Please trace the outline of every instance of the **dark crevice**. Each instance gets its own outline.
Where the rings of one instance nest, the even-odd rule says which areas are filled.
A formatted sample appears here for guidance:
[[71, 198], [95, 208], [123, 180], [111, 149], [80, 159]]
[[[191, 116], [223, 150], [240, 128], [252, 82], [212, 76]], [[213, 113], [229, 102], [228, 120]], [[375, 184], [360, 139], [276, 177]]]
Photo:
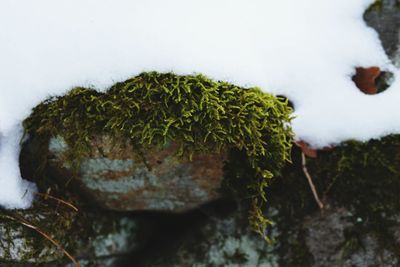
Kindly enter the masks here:
[[377, 92], [378, 94], [385, 91], [388, 87], [389, 88], [392, 83], [394, 78], [394, 74], [392, 72], [382, 71], [375, 81], [376, 83]]
[[173, 255], [177, 252], [184, 241], [193, 238], [193, 233], [195, 232], [212, 219], [219, 218], [229, 215], [237, 209], [235, 202], [229, 199], [220, 199], [188, 212], [180, 214], [162, 213], [143, 213], [139, 216], [148, 220], [153, 221], [157, 224], [154, 228], [153, 234], [147, 241], [147, 245], [120, 260], [118, 264], [119, 267], [152, 266], [155, 261], [168, 258], [168, 255]]

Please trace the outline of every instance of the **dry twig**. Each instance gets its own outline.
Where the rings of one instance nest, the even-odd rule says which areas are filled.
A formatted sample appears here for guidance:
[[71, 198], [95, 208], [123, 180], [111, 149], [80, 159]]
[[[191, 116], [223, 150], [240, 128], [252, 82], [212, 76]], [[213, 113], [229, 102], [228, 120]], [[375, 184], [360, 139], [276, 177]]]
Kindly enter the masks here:
[[302, 155], [302, 168], [305, 175], [307, 179], [312, 192], [315, 200], [317, 203], [320, 209], [324, 209], [324, 205], [320, 199], [317, 192], [311, 176], [308, 171], [306, 164], [306, 157], [304, 153], [302, 151], [301, 157]]
[[35, 194], [42, 197], [46, 199], [48, 198], [58, 201], [58, 202], [63, 204], [69, 207], [75, 211], [78, 212], [78, 208], [72, 204], [66, 201], [56, 197], [50, 195], [46, 193], [46, 194], [41, 193], [37, 192]]

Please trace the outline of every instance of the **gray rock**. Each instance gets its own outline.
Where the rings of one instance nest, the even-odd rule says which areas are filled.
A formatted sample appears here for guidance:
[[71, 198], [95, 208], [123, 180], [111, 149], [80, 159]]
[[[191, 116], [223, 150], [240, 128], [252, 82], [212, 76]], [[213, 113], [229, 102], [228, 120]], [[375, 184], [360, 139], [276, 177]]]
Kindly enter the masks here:
[[[56, 221], [54, 216], [68, 216], [67, 213], [59, 212], [57, 215], [52, 212], [40, 212], [33, 210], [15, 212], [19, 218], [23, 218], [55, 240], [76, 259], [89, 266], [115, 266], [112, 264], [125, 255], [140, 248], [145, 244], [143, 235], [150, 233], [149, 229], [149, 224], [137, 219], [124, 216], [112, 215], [114, 216], [104, 216], [97, 214], [86, 215], [82, 218], [71, 217], [73, 221], [65, 220], [65, 225], [61, 225]], [[0, 220], [0, 266], [27, 266], [39, 264], [43, 266], [68, 266], [70, 260], [66, 257], [61, 249], [42, 236], [35, 230], [20, 223], [20, 221], [6, 220]], [[97, 262], [102, 264], [96, 265]]]
[[341, 260], [341, 253], [337, 252], [345, 241], [345, 230], [352, 225], [348, 220], [349, 216], [349, 212], [344, 209], [338, 209], [333, 211], [331, 210], [324, 212], [323, 214], [317, 213], [305, 219], [303, 226], [306, 230], [305, 241], [309, 253], [313, 256], [314, 266], [333, 266], [333, 264]]
[[[293, 238], [301, 243], [296, 235], [301, 231], [304, 233], [303, 249], [307, 252], [309, 259], [303, 259], [303, 262], [309, 262], [305, 266], [322, 267], [326, 266], [339, 267], [389, 266], [399, 266], [400, 260], [390, 248], [390, 244], [383, 244], [375, 237], [373, 233], [363, 233], [358, 236], [357, 240], [345, 234], [358, 228], [357, 222], [352, 221], [353, 217], [351, 213], [344, 208], [335, 208], [331, 207], [321, 213], [320, 211], [308, 216], [302, 221], [302, 225], [297, 229], [293, 226], [294, 231], [290, 233], [289, 237], [286, 234], [278, 237], [278, 241], [286, 236], [286, 238]], [[284, 266], [293, 261], [292, 259], [297, 256], [289, 249], [284, 250], [286, 254], [280, 255], [281, 263]], [[393, 230], [393, 234], [400, 230], [400, 226]], [[400, 239], [397, 239], [397, 244], [400, 245]]]
[[148, 262], [142, 266], [151, 267], [184, 267], [188, 266], [203, 267], [274, 267], [278, 266], [276, 254], [272, 253], [273, 246], [269, 246], [264, 239], [250, 230], [247, 220], [247, 213], [237, 212], [226, 217], [214, 216], [212, 215], [206, 223], [188, 233], [180, 243], [175, 245], [176, 249], [163, 256]]
[[381, 0], [371, 8], [365, 13], [364, 18], [366, 22], [370, 27], [374, 28], [377, 32], [385, 50], [388, 55], [394, 62], [398, 66], [400, 66], [400, 2], [397, 0]]
[[[121, 211], [148, 210], [159, 211], [169, 211], [180, 212], [192, 209], [218, 198], [218, 193], [223, 177], [223, 165], [225, 157], [219, 154], [205, 155], [194, 155], [192, 161], [179, 158], [176, 154], [178, 145], [172, 144], [161, 150], [155, 149], [143, 152], [144, 159], [140, 158], [129, 143], [123, 144], [115, 144], [108, 136], [100, 136], [93, 141], [93, 153], [88, 157], [82, 160], [80, 165], [79, 174], [76, 180], [82, 190], [82, 193], [106, 209]], [[64, 156], [67, 147], [61, 138], [52, 138], [50, 142], [49, 147], [52, 169], [57, 168], [56, 174], [64, 173], [65, 180], [71, 178], [71, 168]]]
[[[179, 241], [171, 241], [171, 248], [166, 253], [156, 254], [154, 259], [149, 259], [141, 266], [152, 267], [194, 266], [198, 267], [243, 266], [255, 267], [260, 266], [266, 267], [287, 266], [338, 267], [391, 266], [399, 266], [400, 260], [389, 245], [381, 243], [376, 237], [373, 232], [361, 233], [359, 241], [349, 237], [348, 233], [358, 228], [361, 217], [358, 222], [354, 220], [354, 215], [345, 208], [330, 207], [322, 212], [318, 211], [302, 219], [299, 225], [293, 225], [288, 233], [282, 234], [276, 224], [273, 228], [270, 237], [274, 239], [275, 243], [269, 244], [251, 230], [248, 225], [246, 212], [236, 212], [225, 217], [217, 216], [210, 214], [207, 222], [196, 226]], [[289, 249], [282, 250], [282, 241], [288, 241]], [[400, 227], [394, 227], [393, 233], [400, 236]], [[279, 217], [279, 211], [275, 210], [270, 215]], [[399, 245], [400, 245], [400, 238], [396, 238]], [[304, 258], [299, 260], [299, 256]]]
[[353, 240], [349, 239], [345, 235], [346, 231], [353, 229], [358, 226], [350, 220], [351, 216], [350, 212], [343, 208], [333, 208], [321, 213], [320, 212], [308, 217], [304, 220], [303, 227], [306, 231], [305, 240], [305, 244], [309, 253], [313, 258], [312, 266], [352, 267], [377, 266], [397, 266], [400, 262], [393, 252], [387, 249], [379, 243], [372, 233], [367, 233], [362, 236], [355, 248], [351, 247]]
[[386, 267], [399, 266], [400, 263], [399, 258], [390, 251], [384, 248], [383, 249], [381, 244], [371, 235], [366, 235], [361, 241], [363, 245], [363, 249], [359, 249], [356, 251], [346, 260], [340, 266], [339, 264], [336, 266], [353, 267], [376, 266]]
[[[400, 68], [400, 0], [382, 0], [376, 2], [364, 15], [364, 19], [368, 25], [376, 30], [382, 43], [384, 50], [396, 67]], [[382, 72], [380, 77], [377, 80], [377, 87], [379, 92], [384, 91], [387, 87], [393, 83], [394, 79], [393, 73], [389, 72]]]

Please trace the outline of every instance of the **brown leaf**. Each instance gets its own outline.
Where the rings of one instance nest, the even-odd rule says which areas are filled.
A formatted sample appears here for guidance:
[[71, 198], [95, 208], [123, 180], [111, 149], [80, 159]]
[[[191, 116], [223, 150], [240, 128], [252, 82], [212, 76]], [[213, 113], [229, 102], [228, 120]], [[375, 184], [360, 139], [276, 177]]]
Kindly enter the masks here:
[[352, 78], [356, 85], [360, 90], [366, 94], [368, 94], [372, 95], [377, 93], [377, 89], [375, 81], [379, 76], [381, 72], [379, 67], [371, 67], [367, 68], [357, 67], [356, 69], [356, 73]]
[[299, 141], [295, 143], [302, 151], [305, 155], [311, 158], [316, 158], [317, 156], [317, 150], [315, 149], [310, 148], [310, 146], [306, 143], [303, 141]]

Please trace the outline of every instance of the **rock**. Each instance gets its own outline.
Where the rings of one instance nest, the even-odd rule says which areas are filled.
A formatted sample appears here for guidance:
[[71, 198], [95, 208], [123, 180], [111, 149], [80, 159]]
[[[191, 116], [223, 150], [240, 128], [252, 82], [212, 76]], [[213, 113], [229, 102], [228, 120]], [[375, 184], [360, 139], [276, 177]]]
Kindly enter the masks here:
[[390, 251], [386, 249], [382, 249], [378, 241], [371, 235], [366, 235], [361, 241], [365, 249], [360, 249], [354, 252], [350, 257], [350, 258], [344, 261], [343, 264], [338, 264], [335, 266], [352, 267], [375, 266], [389, 267], [394, 266], [399, 266], [399, 258]]
[[303, 228], [306, 229], [305, 241], [308, 251], [313, 257], [313, 266], [361, 267], [366, 266], [397, 266], [399, 259], [390, 251], [384, 248], [371, 233], [363, 234], [356, 249], [351, 248], [354, 239], [349, 239], [346, 235], [347, 232], [354, 229], [355, 223], [350, 221], [351, 217], [351, 213], [345, 209], [341, 208], [327, 210], [324, 214], [317, 213], [309, 217], [304, 221]]
[[26, 264], [27, 262], [36, 263], [41, 263], [54, 261], [63, 258], [63, 255], [61, 251], [57, 250], [57, 248], [51, 245], [40, 248], [37, 256], [33, 257], [38, 248], [33, 247], [30, 239], [25, 237], [25, 231], [23, 226], [19, 226], [15, 225], [10, 229], [10, 227], [5, 225], [5, 222], [0, 222], [0, 263], [9, 263], [14, 262], [22, 264]]
[[399, 68], [400, 64], [400, 2], [397, 0], [380, 0], [374, 5], [365, 13], [364, 18], [368, 25], [373, 28], [378, 32], [380, 40], [381, 40], [384, 48], [389, 57], [390, 57]]
[[[373, 232], [361, 233], [359, 241], [349, 237], [349, 232], [357, 228], [357, 222], [351, 221], [352, 215], [346, 208], [330, 208], [322, 213], [318, 211], [302, 219], [301, 225], [292, 225], [289, 235], [280, 233], [277, 225], [273, 226], [270, 237], [274, 238], [275, 243], [269, 244], [258, 235], [248, 229], [247, 214], [238, 211], [227, 216], [217, 216], [213, 213], [206, 222], [195, 227], [179, 241], [171, 242], [169, 250], [151, 259], [147, 259], [146, 263], [139, 266], [152, 267], [182, 267], [186, 266], [207, 267], [233, 266], [248, 267], [303, 266], [322, 267], [326, 266], [333, 267], [393, 266], [400, 264], [400, 260], [391, 250], [387, 248], [387, 244], [381, 244], [375, 236]], [[282, 249], [283, 241], [287, 241], [289, 249]], [[273, 213], [279, 213], [275, 209]]]
[[[400, 2], [397, 0], [382, 0], [376, 2], [364, 15], [364, 19], [368, 25], [376, 30], [382, 43], [384, 50], [396, 67], [400, 68]], [[394, 76], [393, 73], [387, 72], [382, 72], [380, 77], [377, 81], [378, 92], [384, 91], [393, 81]]]
[[[121, 215], [106, 216], [106, 214], [87, 213], [83, 215], [71, 215], [72, 213], [60, 211], [38, 211], [34, 209], [32, 210], [10, 212], [4, 213], [0, 211], [1, 218], [22, 218], [41, 231], [45, 233], [53, 239], [80, 262], [90, 264], [92, 266], [110, 266], [125, 255], [140, 248], [145, 242], [142, 236], [150, 233], [148, 221], [145, 223], [141, 220]], [[25, 266], [40, 264], [42, 266], [67, 266], [72, 261], [66, 257], [61, 249], [30, 227], [22, 224], [19, 220], [5, 219], [0, 221], [0, 265]], [[95, 265], [97, 262], [103, 262], [99, 265]], [[8, 217], [3, 217], [5, 213]], [[56, 217], [60, 217], [59, 221]], [[105, 265], [108, 261], [109, 265]]]
[[316, 266], [328, 266], [327, 263], [332, 264], [333, 262], [340, 261], [341, 257], [341, 253], [337, 251], [345, 241], [345, 229], [352, 225], [348, 222], [349, 212], [344, 209], [338, 209], [334, 211], [331, 210], [322, 214], [318, 213], [305, 219], [303, 224], [303, 228], [306, 229], [305, 240], [309, 253], [313, 256], [314, 264]]
[[[141, 210], [181, 212], [192, 209], [218, 198], [219, 190], [223, 177], [224, 156], [219, 154], [209, 155], [193, 155], [192, 161], [181, 159], [176, 154], [178, 145], [172, 144], [161, 150], [155, 149], [143, 152], [143, 158], [140, 158], [129, 143], [123, 144], [116, 144], [108, 136], [101, 136], [92, 141], [93, 149], [91, 156], [81, 161], [78, 177], [75, 179], [85, 196], [93, 200], [99, 205], [109, 210], [124, 211], [136, 211]], [[61, 138], [52, 138], [49, 145], [50, 159], [50, 165], [54, 172], [64, 177], [67, 182], [71, 176], [71, 166], [64, 157], [64, 153], [67, 149], [66, 145]]]
[[166, 254], [152, 259], [148, 259], [146, 264], [142, 265], [148, 267], [183, 267], [187, 266], [206, 267], [220, 267], [225, 266], [236, 267], [271, 267], [278, 266], [276, 255], [271, 252], [273, 247], [268, 245], [261, 237], [250, 230], [246, 212], [236, 212], [227, 216], [220, 216], [214, 215], [206, 222], [188, 233], [179, 243], [174, 245], [175, 249]]
[[[305, 238], [305, 243], [309, 253], [312, 255], [313, 261], [312, 266], [352, 267], [375, 266], [397, 266], [400, 262], [398, 257], [391, 251], [384, 247], [388, 244], [381, 244], [374, 236], [372, 232], [360, 235], [358, 240], [348, 237], [348, 232], [355, 229], [357, 222], [351, 222], [351, 213], [345, 209], [341, 208], [335, 208], [324, 212], [323, 214], [317, 213], [305, 219], [303, 227], [306, 231]], [[353, 248], [353, 241], [358, 243]]]

